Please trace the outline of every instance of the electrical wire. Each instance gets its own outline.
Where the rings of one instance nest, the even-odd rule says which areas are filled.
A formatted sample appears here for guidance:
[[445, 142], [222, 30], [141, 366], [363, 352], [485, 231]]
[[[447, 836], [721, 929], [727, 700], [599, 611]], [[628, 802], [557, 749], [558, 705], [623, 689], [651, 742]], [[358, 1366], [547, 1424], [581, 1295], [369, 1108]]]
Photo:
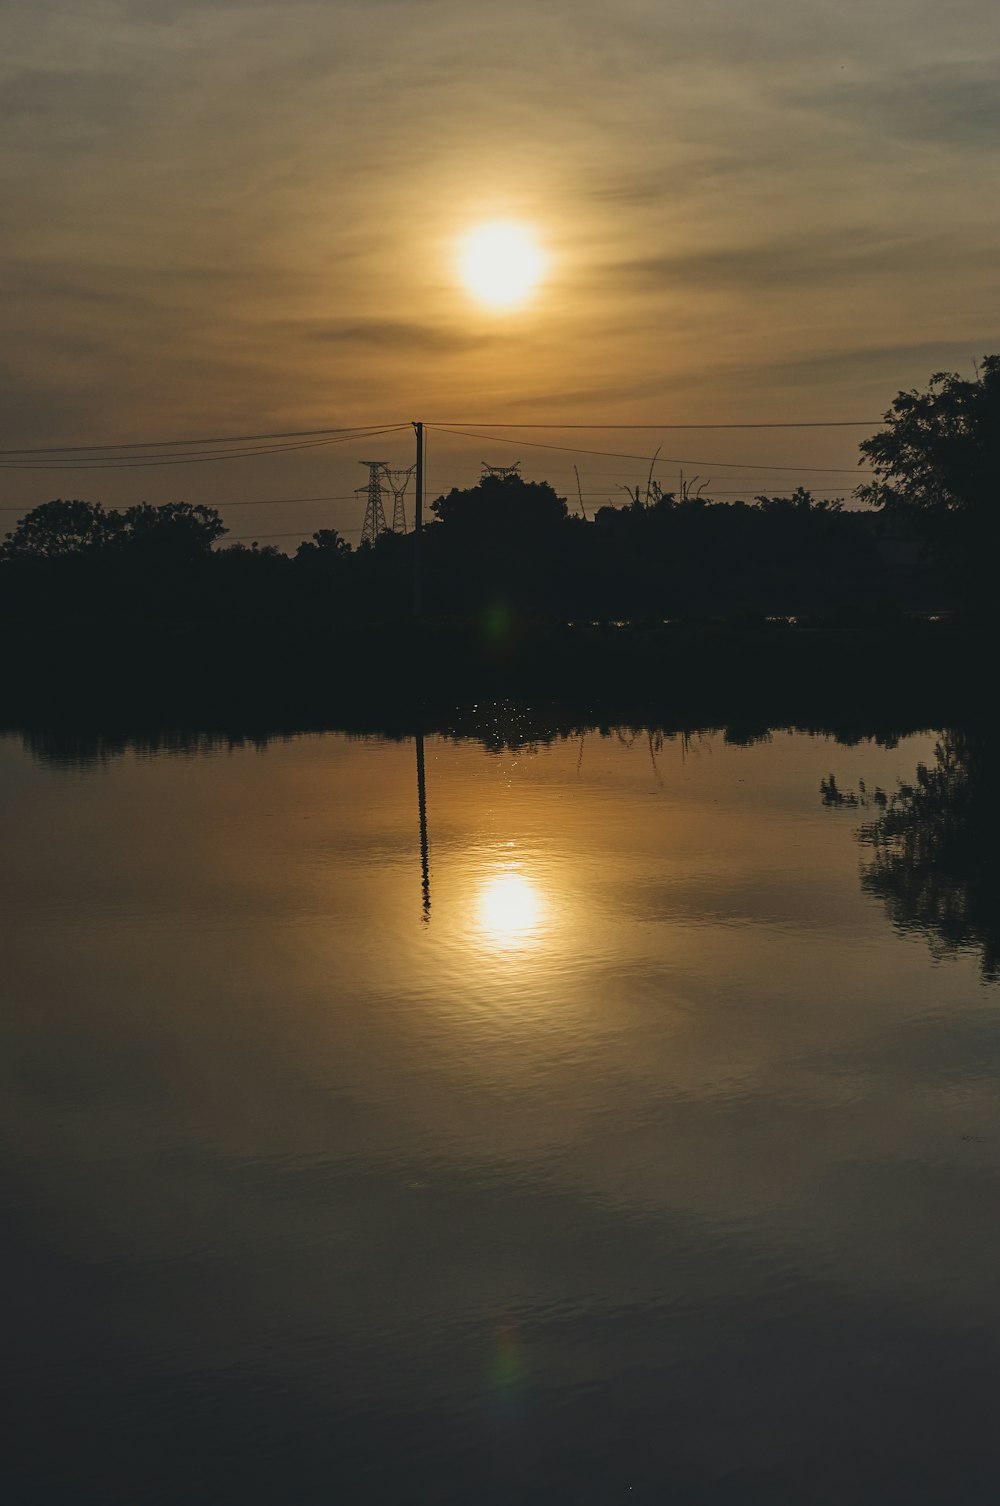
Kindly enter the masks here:
[[0, 460], [0, 469], [37, 470], [117, 470], [166, 466], [203, 464], [227, 459], [250, 458], [265, 454], [279, 454], [347, 443], [405, 429], [408, 425], [402, 424], [385, 429], [351, 434], [344, 437], [306, 441], [291, 445], [267, 446], [172, 457], [159, 456], [134, 460], [120, 456], [102, 457], [87, 456], [78, 461], [60, 460], [50, 462], [37, 460], [23, 461]]
[[[239, 536], [226, 535], [218, 540], [218, 544], [226, 544], [235, 542], [258, 541], [264, 539], [279, 539], [296, 538], [306, 543], [307, 537], [300, 532], [284, 532], [285, 533], [250, 534]], [[362, 529], [355, 528], [338, 528], [334, 530], [338, 535], [362, 533]]]
[[[23, 456], [78, 455], [90, 452], [126, 451], [226, 444], [241, 444], [259, 441], [313, 438], [326, 435], [373, 432], [386, 432], [391, 429], [409, 427], [404, 422], [382, 421], [374, 424], [238, 435], [93, 444], [0, 449], [0, 459]], [[456, 430], [474, 428], [589, 430], [656, 431], [873, 427], [885, 421], [880, 420], [792, 421], [631, 424], [619, 423], [563, 423], [543, 422], [513, 423], [505, 421], [438, 421], [426, 426]]]
[[619, 423], [519, 423], [484, 421], [440, 421], [428, 423], [428, 427], [458, 429], [488, 427], [492, 428], [523, 429], [657, 431], [786, 429], [805, 428], [877, 427], [884, 419], [868, 420], [745, 422], [680, 423], [645, 423], [641, 424]]
[[[813, 473], [834, 473], [857, 474], [870, 468], [833, 466], [823, 467], [771, 465], [747, 462], [723, 462], [718, 460], [692, 459], [664, 456], [657, 456], [657, 464], [700, 465], [732, 469], [762, 470], [774, 472]], [[556, 445], [519, 439], [517, 443], [522, 446], [579, 454], [585, 454], [649, 462], [650, 456], [586, 449], [573, 446]], [[438, 426], [429, 426], [440, 432], [510, 445], [510, 439], [499, 436], [477, 433], [471, 434]]]
[[244, 501], [219, 501], [211, 504], [217, 508], [289, 508], [296, 503], [309, 503], [309, 501], [355, 501], [354, 491], [343, 491], [333, 497], [249, 497]]
[[20, 461], [0, 461], [5, 468], [27, 469], [32, 468], [45, 470], [59, 468], [127, 468], [160, 462], [174, 464], [184, 464], [202, 459], [215, 459], [284, 452], [349, 442], [354, 439], [373, 437], [366, 433], [335, 439], [310, 440], [288, 445], [272, 445], [256, 444], [227, 449], [189, 451], [182, 455], [154, 454], [133, 458], [129, 455], [86, 455], [77, 460], [65, 459], [52, 460], [40, 459]]
[[340, 434], [362, 434], [373, 431], [384, 432], [390, 428], [406, 428], [407, 424], [388, 421], [380, 424], [347, 426], [298, 431], [284, 431], [246, 435], [233, 435], [187, 439], [171, 439], [141, 442], [114, 442], [73, 446], [44, 447], [0, 450], [0, 458], [23, 455], [68, 454], [114, 450], [162, 449], [198, 445], [235, 444], [282, 439], [295, 439]]
[[[634, 486], [636, 479], [645, 483], [648, 470], [648, 463], [640, 473], [636, 472], [634, 477], [624, 470], [605, 472], [581, 472], [581, 477], [587, 479], [597, 476], [608, 476], [609, 484], [603, 487], [583, 490], [586, 497], [603, 495], [614, 486], [610, 484], [617, 480], [619, 485], [631, 480]], [[765, 484], [760, 476], [754, 476], [743, 486], [724, 489], [713, 486], [710, 489], [713, 495], [744, 496], [751, 487]], [[842, 483], [836, 486], [812, 486], [808, 488], [812, 494], [833, 493], [842, 493], [845, 489]], [[571, 481], [573, 473], [548, 472], [543, 479], [551, 483], [554, 478]], [[436, 481], [428, 486], [428, 491], [442, 491], [450, 488], [453, 483]], [[736, 478], [726, 477], [730, 481]]]
[[[240, 507], [264, 505], [285, 505], [319, 503], [338, 501], [355, 501], [354, 494], [340, 494], [331, 496], [302, 498], [229, 500], [215, 502], [208, 504], [195, 504], [209, 506], [218, 510], [230, 507]], [[26, 508], [22, 505], [0, 505], [0, 513], [24, 513]]]

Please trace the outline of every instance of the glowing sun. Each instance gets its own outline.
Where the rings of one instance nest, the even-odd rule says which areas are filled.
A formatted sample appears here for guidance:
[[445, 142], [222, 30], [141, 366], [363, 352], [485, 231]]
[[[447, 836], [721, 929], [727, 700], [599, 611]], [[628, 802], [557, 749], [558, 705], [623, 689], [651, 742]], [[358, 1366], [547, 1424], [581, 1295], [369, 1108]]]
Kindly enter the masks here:
[[500, 946], [521, 946], [537, 936], [544, 923], [546, 907], [541, 896], [531, 881], [517, 871], [507, 870], [493, 876], [485, 883], [478, 896], [478, 929], [485, 938]]
[[459, 271], [465, 287], [476, 299], [497, 309], [512, 308], [526, 301], [533, 293], [545, 272], [545, 257], [529, 230], [515, 222], [499, 221], [479, 225], [467, 233], [461, 243], [459, 254]]

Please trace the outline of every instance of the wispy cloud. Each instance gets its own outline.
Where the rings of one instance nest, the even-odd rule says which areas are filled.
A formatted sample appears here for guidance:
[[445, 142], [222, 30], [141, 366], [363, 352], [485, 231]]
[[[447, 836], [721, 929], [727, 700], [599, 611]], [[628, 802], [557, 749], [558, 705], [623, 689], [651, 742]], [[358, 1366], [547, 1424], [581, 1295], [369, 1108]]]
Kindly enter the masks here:
[[[645, 412], [685, 394], [705, 412], [736, 401], [816, 410], [844, 401], [852, 379], [898, 387], [927, 377], [923, 366], [960, 363], [972, 335], [1000, 327], [1000, 204], [988, 190], [999, 149], [995, 0], [908, 0], [905, 25], [894, 0], [776, 0], [764, 10], [727, 0], [696, 7], [680, 0], [520, 0], [487, 9], [447, 0], [269, 0], [4, 0], [5, 46], [0, 63], [0, 186], [4, 207], [4, 438], [181, 425], [262, 427], [332, 411], [409, 408], [411, 400], [527, 414], [537, 404]], [[497, 213], [535, 221], [553, 251], [553, 282], [524, 318], [499, 322], [473, 307], [454, 283], [453, 239], [468, 221]]]
[[875, 278], [898, 279], [909, 275], [990, 273], [996, 260], [993, 247], [986, 242], [956, 248], [948, 235], [915, 236], [889, 230], [870, 232], [857, 228], [846, 228], [839, 233], [780, 236], [767, 243], [706, 247], [702, 251], [641, 257], [611, 263], [603, 270], [607, 281], [629, 286], [640, 293], [680, 287], [721, 289], [742, 294], [804, 286], [830, 291], [834, 286]]
[[937, 62], [895, 73], [878, 72], [868, 78], [844, 78], [827, 82], [814, 89], [797, 91], [798, 105], [840, 117], [885, 139], [926, 143], [943, 150], [982, 150], [994, 156], [1000, 153], [1000, 44], [993, 58], [977, 58], [954, 62]]
[[360, 346], [378, 352], [397, 352], [402, 351], [443, 355], [480, 350], [497, 343], [497, 338], [483, 333], [473, 334], [459, 327], [444, 328], [431, 324], [371, 318], [367, 319], [329, 320], [304, 326], [302, 332], [310, 339], [342, 345]]

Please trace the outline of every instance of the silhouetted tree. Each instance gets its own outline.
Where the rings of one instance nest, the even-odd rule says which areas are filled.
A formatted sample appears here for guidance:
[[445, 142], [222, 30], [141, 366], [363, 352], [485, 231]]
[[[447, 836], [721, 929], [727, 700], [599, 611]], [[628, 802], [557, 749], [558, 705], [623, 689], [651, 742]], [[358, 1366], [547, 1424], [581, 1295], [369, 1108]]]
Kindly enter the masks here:
[[216, 509], [179, 502], [155, 506], [143, 503], [124, 509], [106, 511], [101, 503], [55, 500], [32, 508], [6, 537], [0, 555], [9, 560], [42, 560], [89, 555], [98, 550], [127, 550], [133, 557], [175, 563], [207, 555], [213, 543], [227, 531]]
[[434, 600], [450, 609], [478, 610], [485, 606], [545, 612], [559, 609], [561, 585], [568, 564], [563, 546], [569, 534], [566, 503], [547, 482], [528, 482], [517, 476], [500, 477], [486, 475], [475, 488], [453, 490], [432, 502], [430, 510], [439, 521], [428, 528], [426, 558], [436, 573], [430, 588]]
[[952, 561], [967, 588], [980, 598], [995, 584], [997, 548], [1000, 544], [1000, 355], [986, 356], [974, 380], [966, 380], [951, 372], [934, 373], [927, 390], [900, 392], [884, 417], [887, 427], [860, 444], [861, 453], [873, 466], [875, 480], [858, 488], [857, 495], [864, 501], [902, 515], [931, 546]]
[[312, 535], [311, 541], [303, 541], [296, 550], [296, 559], [312, 562], [317, 561], [331, 562], [345, 559], [351, 552], [350, 544], [334, 529], [320, 529]]
[[650, 614], [802, 613], [876, 604], [893, 586], [872, 534], [870, 514], [844, 510], [839, 501], [818, 501], [801, 486], [789, 496], [759, 496], [753, 501], [714, 501], [703, 493], [678, 498], [664, 493], [648, 502], [632, 497], [628, 506], [598, 509], [588, 563], [593, 597], [602, 611], [622, 617]]
[[80, 555], [109, 544], [119, 535], [122, 523], [120, 514], [106, 512], [101, 504], [77, 500], [57, 499], [34, 507], [21, 518], [14, 529], [6, 534], [4, 543], [0, 547], [0, 557], [10, 560], [25, 559], [54, 559]]
[[900, 782], [894, 792], [870, 791], [860, 784], [857, 791], [841, 791], [833, 775], [820, 786], [824, 804], [875, 808], [880, 814], [858, 830], [859, 841], [873, 853], [862, 872], [862, 888], [883, 902], [891, 920], [898, 929], [923, 933], [937, 956], [972, 947], [979, 951], [984, 977], [1000, 978], [1000, 766], [995, 738], [951, 730], [941, 736], [932, 765], [919, 765], [913, 783]]
[[764, 512], [772, 514], [795, 512], [840, 513], [843, 509], [843, 499], [817, 500], [810, 490], [799, 485], [789, 496], [771, 496], [759, 494], [754, 499], [758, 507]]
[[431, 510], [446, 529], [463, 537], [494, 540], [516, 536], [526, 539], [554, 530], [567, 516], [567, 504], [547, 482], [526, 481], [518, 476], [501, 477], [486, 475], [476, 487], [462, 490], [454, 488], [431, 503]]
[[116, 534], [116, 543], [131, 554], [164, 564], [178, 564], [207, 556], [213, 544], [227, 532], [217, 510], [204, 506], [178, 502], [155, 506], [145, 503], [130, 507], [120, 514], [121, 522]]

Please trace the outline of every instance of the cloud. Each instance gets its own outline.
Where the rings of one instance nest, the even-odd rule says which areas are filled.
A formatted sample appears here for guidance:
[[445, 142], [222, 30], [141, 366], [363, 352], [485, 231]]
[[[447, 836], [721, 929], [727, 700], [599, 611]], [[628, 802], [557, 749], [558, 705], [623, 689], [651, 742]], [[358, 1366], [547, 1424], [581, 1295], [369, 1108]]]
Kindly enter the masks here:
[[497, 343], [497, 336], [467, 333], [457, 328], [444, 328], [437, 325], [373, 318], [329, 320], [302, 327], [309, 338], [317, 341], [359, 345], [378, 351], [406, 351], [418, 353], [450, 354], [478, 350]]
[[925, 277], [928, 273], [987, 272], [995, 265], [995, 250], [987, 243], [956, 248], [949, 236], [918, 237], [898, 231], [872, 231], [846, 226], [838, 233], [827, 232], [782, 236], [761, 244], [739, 242], [698, 251], [648, 256], [608, 263], [602, 273], [607, 280], [621, 281], [634, 292], [643, 294], [681, 286], [747, 293], [813, 285], [828, 291], [832, 285], [877, 277], [898, 278], [914, 271]]
[[796, 94], [798, 104], [824, 113], [835, 114], [884, 138], [931, 143], [943, 148], [981, 150], [1000, 156], [1000, 54], [990, 60], [939, 62], [893, 74], [879, 73], [863, 80], [847, 80]]
[[[772, 372], [787, 405], [786, 373], [800, 360], [812, 412], [841, 397], [839, 352], [900, 349], [902, 384], [923, 349], [951, 348], [946, 331], [974, 332], [997, 307], [999, 210], [983, 193], [984, 161], [999, 110], [984, 34], [993, 0], [911, 0], [905, 28], [893, 0], [781, 0], [751, 16], [742, 0], [625, 0], [611, 9], [595, 0], [521, 0], [479, 11], [449, 0], [288, 0], [279, 14], [268, 0], [3, 0], [6, 34], [0, 69], [0, 191], [4, 195], [3, 340], [17, 401], [4, 412], [5, 439], [95, 422], [105, 433], [163, 426], [298, 427], [299, 411], [364, 410], [421, 400], [527, 414], [533, 405], [639, 408], [694, 392], [700, 410], [734, 402], [735, 371]], [[447, 264], [455, 234], [475, 218], [497, 213], [534, 220], [554, 250], [555, 276], [527, 318], [498, 324], [462, 302]]]
[[836, 351], [828, 351], [792, 359], [785, 358], [769, 363], [769, 371], [796, 382], [824, 381], [833, 378], [852, 378], [863, 368], [878, 372], [891, 381], [894, 374], [900, 378], [892, 392], [907, 385], [906, 372], [913, 371], [915, 384], [924, 385], [932, 372], [944, 369], [962, 371], [971, 377], [973, 361], [981, 360], [983, 355], [1000, 349], [1000, 319], [994, 322], [994, 333], [963, 340], [959, 337], [936, 341], [919, 340], [887, 345], [852, 345]]

